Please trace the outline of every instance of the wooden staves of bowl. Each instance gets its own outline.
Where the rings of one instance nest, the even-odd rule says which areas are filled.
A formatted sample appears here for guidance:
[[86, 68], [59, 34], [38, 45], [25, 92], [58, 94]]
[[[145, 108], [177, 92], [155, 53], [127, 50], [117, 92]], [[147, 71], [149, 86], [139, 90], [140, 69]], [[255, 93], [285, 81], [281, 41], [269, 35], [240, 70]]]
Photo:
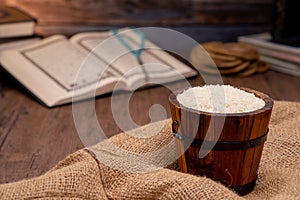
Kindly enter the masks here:
[[[238, 88], [251, 93], [260, 98], [265, 102], [265, 107], [252, 112], [223, 114], [203, 112], [185, 107], [179, 104], [176, 96], [184, 91], [172, 93], [169, 98], [172, 117], [172, 128], [176, 143], [176, 149], [179, 157], [178, 159], [179, 171], [196, 175], [203, 175], [216, 181], [218, 181], [231, 188], [241, 195], [245, 195], [253, 190], [256, 182], [259, 164], [261, 158], [263, 147], [268, 131], [268, 127], [271, 115], [273, 104], [273, 100], [265, 94], [246, 88]], [[210, 145], [202, 147], [201, 151], [207, 151], [208, 154], [203, 158], [199, 158], [199, 151], [207, 133], [209, 135], [209, 139], [206, 138], [206, 144], [215, 144], [210, 152]], [[221, 133], [216, 130], [214, 124], [218, 124], [218, 121], [224, 123]]]

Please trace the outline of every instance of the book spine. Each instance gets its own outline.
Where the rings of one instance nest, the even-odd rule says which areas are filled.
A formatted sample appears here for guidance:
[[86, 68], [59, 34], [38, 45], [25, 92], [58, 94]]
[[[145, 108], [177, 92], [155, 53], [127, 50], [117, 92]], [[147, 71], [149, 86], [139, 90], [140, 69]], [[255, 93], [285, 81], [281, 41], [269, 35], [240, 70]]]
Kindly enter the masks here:
[[281, 70], [283, 72], [287, 71], [289, 72], [291, 73], [288, 73], [293, 75], [293, 72], [295, 75], [300, 74], [300, 66], [298, 65], [293, 64], [276, 59], [264, 56], [261, 56], [261, 60], [262, 60], [270, 64], [270, 68], [273, 69], [277, 71]]
[[300, 71], [290, 69], [284, 68], [283, 68], [280, 66], [274, 64], [270, 64], [270, 68], [275, 71], [281, 72], [287, 74], [295, 76], [300, 77]]
[[264, 38], [259, 38], [261, 39], [255, 38], [253, 38], [244, 36], [240, 36], [239, 38], [238, 36], [238, 41], [244, 43], [252, 45], [258, 48], [264, 48], [276, 51], [279, 51], [294, 54], [298, 56], [300, 56], [300, 50], [299, 48], [291, 47], [289, 46], [276, 44], [268, 41], [265, 41]]
[[285, 61], [296, 64], [300, 64], [300, 57], [299, 55], [291, 54], [286, 53], [281, 51], [276, 51], [263, 48], [257, 47], [257, 49], [260, 55], [266, 56], [274, 58]]

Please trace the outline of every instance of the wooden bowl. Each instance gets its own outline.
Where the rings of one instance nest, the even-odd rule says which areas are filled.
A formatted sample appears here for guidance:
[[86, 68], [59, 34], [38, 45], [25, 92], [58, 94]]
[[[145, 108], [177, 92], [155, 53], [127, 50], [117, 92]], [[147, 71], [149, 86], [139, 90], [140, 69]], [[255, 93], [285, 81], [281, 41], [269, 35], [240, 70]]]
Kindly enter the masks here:
[[[251, 192], [254, 188], [257, 177], [258, 168], [262, 153], [264, 143], [266, 140], [271, 113], [273, 105], [273, 101], [269, 96], [251, 89], [245, 88], [238, 88], [247, 92], [252, 93], [257, 97], [261, 98], [265, 103], [265, 107], [251, 112], [226, 114], [222, 113], [214, 113], [204, 112], [185, 107], [179, 103], [176, 96], [184, 91], [175, 92], [170, 95], [169, 100], [172, 117], [172, 125], [173, 133], [176, 139], [176, 150], [179, 157], [178, 161], [179, 169], [181, 172], [205, 176], [220, 182], [229, 187], [235, 190], [238, 194], [243, 195]], [[204, 155], [208, 154], [204, 157], [199, 157], [199, 155]]]

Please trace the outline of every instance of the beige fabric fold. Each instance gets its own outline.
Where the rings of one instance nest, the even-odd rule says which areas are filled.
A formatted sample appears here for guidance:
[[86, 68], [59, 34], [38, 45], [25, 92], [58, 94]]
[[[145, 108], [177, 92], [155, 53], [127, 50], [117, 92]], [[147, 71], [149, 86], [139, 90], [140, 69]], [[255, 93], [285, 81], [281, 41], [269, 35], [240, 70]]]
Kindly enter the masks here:
[[275, 199], [300, 199], [300, 144], [300, 103], [294, 102], [282, 102], [276, 101], [274, 107], [270, 124], [270, 131], [264, 148], [258, 176], [257, 184], [253, 192], [245, 196], [241, 197], [222, 185], [207, 178], [184, 174], [176, 171], [177, 168], [174, 142], [171, 131], [171, 123], [170, 119], [145, 126], [129, 132], [119, 134], [92, 147], [78, 151], [64, 159], [54, 168], [43, 175], [36, 178], [0, 185], [0, 199], [128, 199]]

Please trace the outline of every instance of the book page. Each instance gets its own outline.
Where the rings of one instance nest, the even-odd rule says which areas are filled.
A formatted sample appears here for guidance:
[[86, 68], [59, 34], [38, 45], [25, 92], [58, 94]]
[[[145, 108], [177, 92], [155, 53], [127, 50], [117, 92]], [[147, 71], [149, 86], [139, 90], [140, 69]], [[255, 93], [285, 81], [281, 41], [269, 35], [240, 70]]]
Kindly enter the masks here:
[[[114, 69], [127, 84], [130, 87], [138, 81], [142, 84], [142, 82], [146, 83], [150, 81], [160, 83], [162, 83], [181, 79], [185, 76], [195, 75], [196, 72], [149, 41], [145, 40], [145, 48], [141, 54], [141, 59], [142, 63], [139, 63], [137, 57], [133, 54], [120, 42], [118, 38], [113, 36], [112, 32], [105, 32], [101, 33], [79, 34], [70, 40], [83, 48], [93, 52], [98, 58], [110, 64], [110, 67]], [[141, 39], [139, 35], [131, 30], [121, 33], [122, 38], [135, 50], [139, 48], [139, 44]]]
[[94, 56], [88, 56], [88, 53], [77, 48], [64, 37], [59, 37], [55, 36], [46, 39], [37, 45], [32, 47], [21, 50], [21, 54], [29, 60], [38, 68], [50, 77], [58, 84], [67, 91], [70, 91], [76, 88], [81, 88], [91, 84], [97, 83], [101, 77], [101, 82], [111, 82], [114, 78], [114, 74], [106, 71], [107, 64], [102, 61], [98, 59]]

